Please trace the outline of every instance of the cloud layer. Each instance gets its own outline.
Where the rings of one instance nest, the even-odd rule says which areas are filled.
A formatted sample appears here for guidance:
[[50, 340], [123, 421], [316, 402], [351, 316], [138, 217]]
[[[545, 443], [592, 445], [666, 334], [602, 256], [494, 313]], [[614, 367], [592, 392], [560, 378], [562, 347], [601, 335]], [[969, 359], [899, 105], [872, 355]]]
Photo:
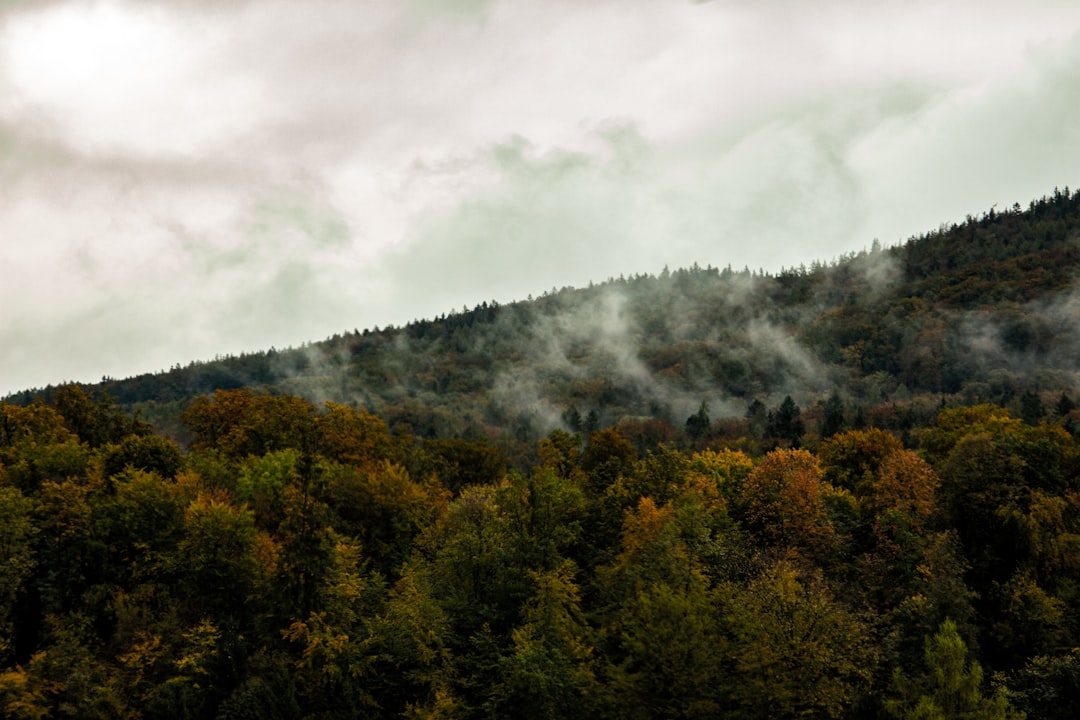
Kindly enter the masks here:
[[507, 301], [552, 288], [695, 262], [776, 269], [860, 249], [877, 237], [887, 244], [1000, 203], [1011, 205], [1077, 181], [1080, 164], [1080, 8], [1065, 2], [866, 3], [850, 0], [693, 3], [681, 0], [457, 0], [153, 2], [126, 0], [0, 1], [0, 360], [0, 394], [32, 386], [155, 370], [196, 358], [315, 340], [343, 329], [399, 323], [488, 299]]

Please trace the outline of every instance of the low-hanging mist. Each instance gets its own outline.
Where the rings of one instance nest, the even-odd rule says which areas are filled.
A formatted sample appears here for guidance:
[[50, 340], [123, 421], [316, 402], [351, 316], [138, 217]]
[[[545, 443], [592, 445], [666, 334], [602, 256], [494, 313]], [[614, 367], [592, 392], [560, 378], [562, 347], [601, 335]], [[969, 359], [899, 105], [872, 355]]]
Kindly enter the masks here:
[[[1017, 403], [1024, 394], [1050, 404], [1058, 393], [1080, 390], [1080, 336], [1073, 321], [1080, 298], [1080, 195], [1058, 190], [1023, 209], [994, 210], [886, 249], [878, 245], [827, 264], [817, 262], [775, 274], [701, 266], [616, 278], [584, 288], [552, 289], [539, 297], [506, 304], [493, 301], [401, 326], [351, 331], [297, 348], [234, 356], [97, 386], [124, 404], [169, 423], [192, 397], [219, 389], [250, 387], [361, 406], [422, 437], [501, 437], [532, 441], [558, 428], [603, 427], [654, 420], [676, 429], [704, 408], [713, 419], [743, 417], [754, 402], [776, 409], [787, 395], [809, 410], [833, 396], [853, 413], [922, 399], [929, 406], [947, 401]], [[29, 391], [13, 398], [25, 402], [36, 394]]]

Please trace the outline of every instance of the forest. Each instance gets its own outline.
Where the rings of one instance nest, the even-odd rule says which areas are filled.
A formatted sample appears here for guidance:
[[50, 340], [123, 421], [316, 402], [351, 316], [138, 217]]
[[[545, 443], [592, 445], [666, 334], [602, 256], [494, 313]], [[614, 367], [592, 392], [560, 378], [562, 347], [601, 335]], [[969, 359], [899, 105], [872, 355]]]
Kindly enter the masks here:
[[137, 378], [28, 390], [0, 401], [0, 713], [11, 718], [1072, 718], [1080, 704], [1080, 448], [1078, 296], [1080, 197], [1065, 190], [1006, 212], [991, 211], [908, 241], [777, 274], [697, 267], [628, 278], [503, 305], [494, 302], [401, 327], [349, 332], [305, 347], [200, 362]]

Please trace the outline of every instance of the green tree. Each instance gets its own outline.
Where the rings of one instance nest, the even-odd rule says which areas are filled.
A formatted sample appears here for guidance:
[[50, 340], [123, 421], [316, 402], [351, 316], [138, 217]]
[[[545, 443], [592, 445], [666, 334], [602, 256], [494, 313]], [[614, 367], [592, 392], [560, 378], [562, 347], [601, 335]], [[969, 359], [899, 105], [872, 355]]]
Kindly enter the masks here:
[[724, 624], [731, 643], [726, 649], [728, 672], [724, 681], [725, 717], [757, 719], [813, 717], [842, 718], [869, 690], [877, 658], [869, 627], [835, 600], [818, 572], [800, 573], [793, 564], [781, 561], [769, 567], [746, 587], [726, 582], [721, 591]]
[[399, 577], [391, 589], [383, 612], [377, 616], [375, 633], [380, 639], [382, 679], [378, 699], [387, 714], [429, 719], [456, 717], [460, 703], [454, 688], [455, 675], [452, 620], [437, 599], [430, 564], [415, 557], [401, 568]]
[[169, 440], [155, 435], [130, 435], [117, 444], [110, 444], [106, 449], [104, 455], [104, 470], [107, 476], [117, 475], [128, 468], [139, 470], [156, 472], [163, 478], [173, 478], [182, 466], [182, 458], [179, 448]]
[[637, 460], [637, 453], [631, 442], [615, 428], [607, 429], [591, 433], [581, 459], [582, 468], [588, 476], [588, 486], [593, 495], [599, 495], [619, 477], [628, 475], [632, 472]]
[[[25, 497], [17, 488], [0, 485], [0, 664], [10, 659], [13, 648], [15, 625], [17, 619], [16, 604], [26, 591], [26, 583], [31, 577], [37, 562], [33, 546], [37, 530], [33, 517], [33, 501]], [[22, 622], [29, 624], [28, 618]]]
[[603, 605], [601, 639], [605, 650], [601, 671], [604, 686], [601, 699], [605, 716], [629, 718], [671, 717], [676, 718], [714, 718], [718, 710], [718, 683], [724, 646], [720, 641], [713, 594], [703, 567], [683, 538], [675, 508], [671, 504], [658, 508], [650, 497], [643, 497], [633, 511], [627, 513], [617, 557], [596, 572]]
[[1042, 720], [1073, 720], [1080, 703], [1080, 650], [1074, 649], [1064, 654], [1035, 657], [1022, 668], [1011, 675], [1008, 684], [1011, 698], [1018, 709], [1024, 711], [1028, 716]]
[[1021, 397], [1021, 417], [1025, 423], [1032, 426], [1036, 426], [1042, 420], [1045, 410], [1039, 395], [1031, 390], [1026, 390]]
[[332, 511], [334, 527], [340, 532], [359, 539], [369, 561], [388, 578], [397, 575], [412, 550], [414, 539], [446, 509], [450, 494], [434, 476], [418, 483], [403, 466], [385, 461], [360, 467], [329, 464], [324, 471], [326, 501]]
[[909, 720], [1004, 720], [1008, 718], [1023, 718], [1009, 704], [1002, 687], [989, 696], [983, 694], [983, 670], [979, 663], [967, 658], [967, 648], [953, 621], [946, 619], [935, 635], [926, 638], [924, 654], [924, 673], [914, 678], [908, 678], [897, 669], [893, 681], [896, 697], [886, 703], [887, 710], [894, 717]]
[[791, 448], [798, 448], [805, 430], [805, 425], [801, 417], [801, 411], [789, 394], [774, 413], [770, 413], [768, 426], [766, 434], [771, 437], [786, 442]]
[[497, 715], [528, 718], [581, 717], [589, 715], [599, 690], [595, 675], [592, 633], [581, 609], [580, 591], [574, 580], [575, 568], [569, 560], [551, 570], [530, 572], [530, 577], [536, 585], [535, 594], [524, 604], [523, 623], [511, 632], [512, 648], [500, 661], [500, 680], [494, 692], [493, 709]]
[[256, 553], [257, 533], [252, 512], [235, 506], [225, 498], [211, 494], [201, 494], [183, 512], [183, 535], [177, 546], [177, 560], [181, 575], [180, 591], [190, 604], [191, 612], [209, 614], [214, 617], [245, 615], [257, 583], [257, 576], [270, 569], [261, 567]]
[[450, 504], [447, 511], [423, 542], [423, 550], [434, 555], [432, 570], [433, 589], [440, 603], [453, 622], [458, 638], [471, 638], [487, 626], [500, 633], [506, 633], [515, 623], [518, 606], [529, 593], [527, 568], [515, 564], [519, 548], [515, 545], [513, 527], [499, 505], [499, 489], [492, 486], [471, 486]]
[[685, 426], [687, 434], [694, 440], [698, 440], [706, 436], [709, 432], [711, 423], [709, 415], [707, 402], [703, 400], [698, 412], [687, 418]]
[[376, 666], [379, 638], [374, 635], [372, 620], [380, 608], [384, 588], [379, 580], [366, 577], [359, 547], [345, 538], [334, 537], [329, 566], [321, 579], [319, 608], [294, 621], [283, 634], [298, 650], [293, 675], [298, 694], [308, 712], [323, 717], [377, 717], [377, 701], [373, 693], [379, 683]]
[[845, 425], [844, 408], [843, 402], [838, 392], [835, 389], [823, 406], [823, 417], [820, 429], [820, 435], [822, 439], [828, 438], [842, 431]]
[[752, 437], [758, 440], [762, 439], [767, 431], [769, 423], [767, 409], [760, 399], [755, 398], [748, 406], [745, 416], [747, 421], [747, 427], [748, 431]]
[[118, 409], [109, 397], [105, 396], [95, 399], [78, 385], [73, 384], [61, 386], [53, 392], [51, 400], [56, 410], [64, 419], [65, 425], [93, 449], [111, 443], [117, 443], [129, 435], [147, 435], [151, 433], [151, 427], [146, 423], [128, 416]]
[[719, 451], [705, 450], [694, 454], [689, 460], [689, 469], [711, 480], [729, 503], [744, 492], [743, 485], [754, 468], [752, 459], [743, 452], [724, 449]]

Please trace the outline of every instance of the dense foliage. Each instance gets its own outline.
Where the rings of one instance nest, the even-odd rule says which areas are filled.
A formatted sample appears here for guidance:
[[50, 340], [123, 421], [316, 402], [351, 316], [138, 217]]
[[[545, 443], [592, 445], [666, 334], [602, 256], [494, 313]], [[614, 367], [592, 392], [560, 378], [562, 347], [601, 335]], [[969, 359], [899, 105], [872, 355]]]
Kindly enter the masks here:
[[193, 403], [183, 417], [193, 442], [186, 452], [74, 385], [56, 394], [57, 404], [0, 405], [0, 710], [7, 717], [153, 718], [560, 717], [576, 718], [1013, 717], [1064, 717], [1080, 696], [1080, 444], [1064, 427], [1076, 414], [1031, 426], [993, 404], [941, 409], [931, 424], [911, 429], [914, 449], [883, 429], [844, 430], [800, 448], [788, 440], [753, 455], [715, 438], [702, 444], [685, 432], [641, 452], [616, 428], [596, 431], [587, 440], [558, 429], [536, 445], [534, 467], [509, 471], [502, 453], [485, 440], [428, 440], [397, 432], [364, 410], [247, 390], [219, 391]]

